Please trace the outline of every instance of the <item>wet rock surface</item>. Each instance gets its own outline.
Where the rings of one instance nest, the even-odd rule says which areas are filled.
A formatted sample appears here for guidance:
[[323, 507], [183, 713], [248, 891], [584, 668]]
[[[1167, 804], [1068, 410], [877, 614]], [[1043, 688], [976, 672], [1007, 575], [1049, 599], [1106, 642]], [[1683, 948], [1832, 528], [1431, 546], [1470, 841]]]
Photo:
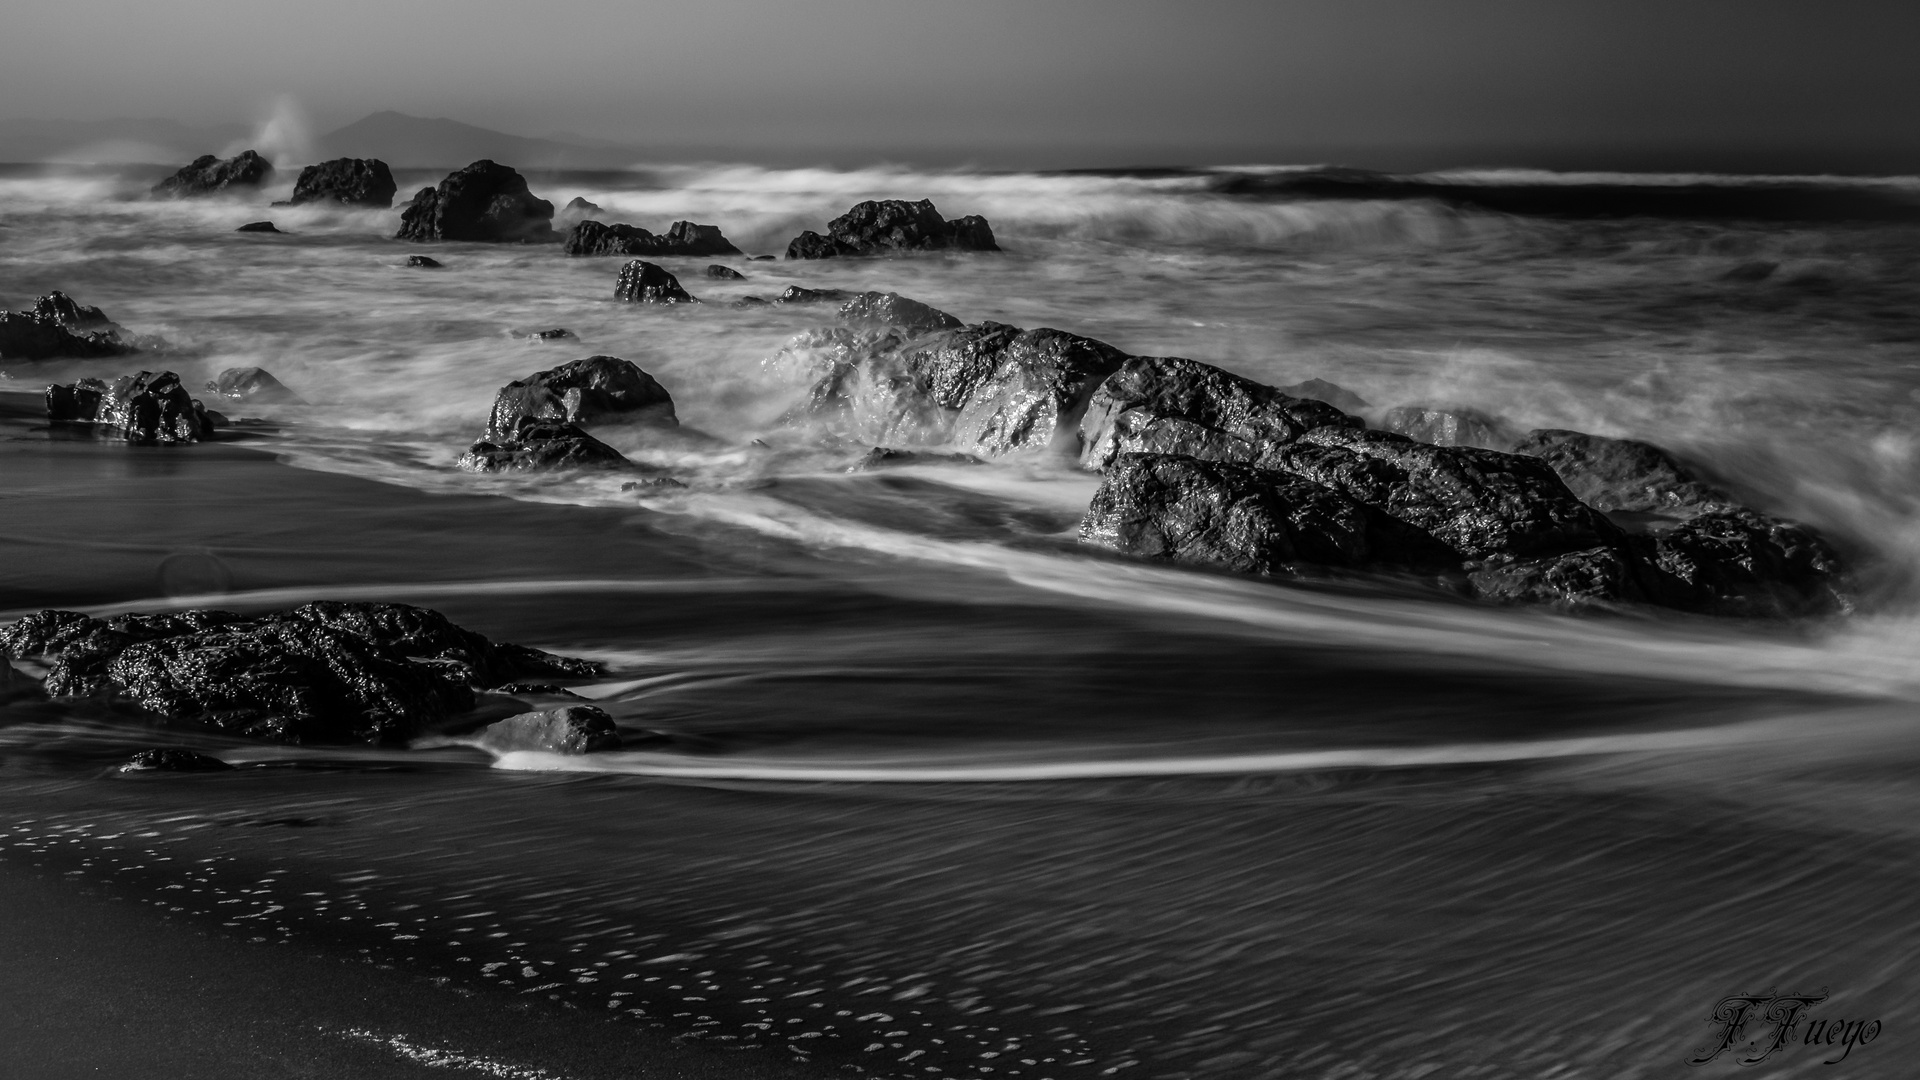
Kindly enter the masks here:
[[955, 316], [915, 300], [890, 292], [866, 292], [852, 298], [841, 307], [838, 315], [844, 324], [859, 329], [882, 327], [896, 327], [910, 334], [923, 334], [937, 331], [961, 329], [965, 324]]
[[1405, 435], [1418, 441], [1445, 446], [1466, 446], [1506, 451], [1513, 450], [1520, 434], [1503, 420], [1480, 411], [1466, 408], [1410, 405], [1395, 407], [1383, 415], [1378, 426], [1382, 430]]
[[247, 150], [234, 157], [224, 160], [214, 155], [204, 155], [154, 186], [150, 191], [156, 196], [176, 198], [212, 195], [240, 188], [258, 188], [270, 178], [274, 170], [270, 162], [253, 150]]
[[474, 443], [455, 465], [464, 471], [483, 473], [512, 472], [539, 472], [572, 469], [615, 469], [627, 467], [630, 463], [619, 451], [594, 438], [575, 425], [563, 422], [543, 421], [528, 418], [497, 439], [484, 438]]
[[806, 231], [791, 242], [785, 257], [792, 259], [885, 255], [907, 252], [943, 250], [999, 251], [991, 229], [984, 217], [966, 216], [949, 222], [940, 215], [931, 200], [912, 202], [901, 200], [863, 201], [829, 223], [827, 235]]
[[693, 303], [697, 300], [683, 288], [672, 273], [653, 263], [636, 260], [626, 264], [621, 270], [615, 289], [615, 298], [631, 302], [664, 304]]
[[1643, 441], [1610, 438], [1561, 429], [1537, 429], [1526, 434], [1512, 449], [1515, 453], [1536, 457], [1548, 463], [1578, 497], [1601, 511], [1685, 513], [1733, 504], [1730, 496], [1703, 482], [1670, 452]]
[[147, 445], [196, 443], [214, 436], [216, 421], [200, 402], [189, 395], [174, 372], [143, 372], [118, 378], [112, 385], [96, 378], [84, 378], [75, 383], [50, 385], [45, 393], [49, 420], [94, 424], [115, 433], [128, 442]]
[[723, 280], [745, 280], [745, 275], [736, 270], [721, 264], [712, 264], [705, 269], [704, 276], [714, 279]]
[[329, 202], [349, 206], [387, 208], [392, 206], [397, 187], [387, 163], [377, 159], [338, 158], [303, 168], [288, 203], [295, 205], [318, 202]]
[[553, 204], [530, 193], [526, 180], [514, 169], [483, 159], [449, 175], [436, 187], [420, 189], [402, 216], [402, 226], [395, 238], [409, 241], [550, 242], [556, 239], [551, 227]]
[[571, 256], [715, 256], [740, 254], [739, 250], [724, 237], [719, 227], [684, 221], [675, 222], [666, 234], [656, 235], [643, 228], [626, 224], [606, 224], [592, 220], [582, 220], [573, 225], [563, 241], [563, 250]]
[[31, 310], [0, 312], [0, 359], [29, 360], [56, 358], [86, 358], [125, 355], [139, 350], [123, 328], [106, 317], [100, 308], [80, 305], [65, 293], [57, 290], [40, 297]]
[[577, 705], [516, 715], [487, 726], [477, 739], [481, 746], [497, 753], [532, 751], [573, 755], [620, 749], [623, 741], [612, 718], [600, 708], [590, 705]]
[[156, 748], [137, 752], [119, 767], [118, 771], [124, 773], [155, 772], [177, 772], [200, 773], [233, 771], [234, 766], [218, 758], [183, 748]]
[[496, 394], [484, 439], [496, 442], [511, 442], [528, 422], [552, 422], [582, 426], [600, 422], [644, 423], [669, 427], [678, 425], [671, 396], [652, 376], [624, 358], [596, 355], [567, 363], [508, 384]]
[[275, 403], [302, 403], [300, 397], [265, 369], [255, 366], [224, 369], [214, 380], [207, 381], [205, 389], [209, 392], [228, 399]]
[[517, 679], [590, 676], [599, 670], [593, 663], [493, 641], [455, 625], [436, 612], [400, 604], [321, 602], [254, 617], [219, 611], [193, 611], [96, 619], [74, 612], [47, 610], [25, 617], [0, 632], [0, 646], [11, 657], [38, 657], [50, 662], [46, 691], [55, 697], [104, 696], [127, 698], [164, 721], [209, 727], [230, 734], [287, 742], [396, 742], [418, 734], [432, 724], [473, 708], [475, 689]]
[[1080, 424], [1082, 465], [1101, 470], [1117, 452], [1185, 453], [1212, 459], [1257, 463], [1283, 445], [1290, 444], [1307, 431], [1324, 426], [1361, 428], [1363, 422], [1322, 401], [1294, 396], [1207, 364], [1178, 357], [1131, 357], [1094, 390]]

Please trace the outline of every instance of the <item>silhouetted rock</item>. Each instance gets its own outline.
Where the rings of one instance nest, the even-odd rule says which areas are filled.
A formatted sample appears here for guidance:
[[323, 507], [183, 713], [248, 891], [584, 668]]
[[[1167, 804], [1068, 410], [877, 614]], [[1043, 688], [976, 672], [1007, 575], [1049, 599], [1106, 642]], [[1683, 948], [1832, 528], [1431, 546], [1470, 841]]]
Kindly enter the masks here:
[[636, 260], [626, 264], [621, 270], [616, 286], [615, 295], [617, 299], [640, 303], [694, 303], [696, 299], [683, 289], [675, 276], [657, 264]]
[[712, 256], [739, 254], [739, 250], [726, 240], [717, 226], [701, 225], [686, 221], [676, 222], [666, 234], [657, 236], [642, 228], [625, 224], [606, 224], [591, 220], [582, 220], [573, 225], [564, 239], [563, 250], [572, 256]]
[[788, 259], [881, 255], [913, 251], [950, 250], [999, 251], [990, 227], [983, 217], [969, 216], [950, 222], [943, 219], [929, 199], [916, 202], [888, 200], [861, 202], [829, 223], [827, 236], [806, 231], [789, 244]]
[[216, 379], [206, 383], [208, 391], [230, 399], [278, 403], [302, 403], [300, 398], [270, 373], [258, 366], [223, 369]]
[[11, 657], [40, 656], [52, 660], [46, 688], [54, 696], [122, 695], [163, 718], [235, 734], [291, 742], [394, 742], [416, 735], [433, 723], [473, 708], [475, 689], [517, 679], [592, 676], [598, 665], [516, 645], [498, 644], [455, 625], [434, 611], [397, 604], [323, 602], [257, 617], [210, 610], [94, 619], [73, 612], [43, 611], [0, 631], [0, 643]]
[[330, 202], [351, 206], [390, 208], [398, 188], [386, 163], [377, 159], [338, 158], [318, 164], [306, 166], [299, 175], [289, 202], [295, 205], [312, 202]]
[[447, 176], [436, 188], [421, 188], [402, 216], [402, 226], [396, 238], [411, 241], [550, 242], [557, 238], [551, 229], [552, 203], [532, 196], [524, 178], [512, 168], [483, 159]]
[[119, 326], [107, 318], [99, 308], [79, 305], [63, 292], [54, 291], [39, 298], [31, 311], [0, 311], [0, 359], [31, 360], [61, 357], [86, 358], [122, 355], [138, 351]]
[[410, 255], [407, 261], [407, 266], [413, 268], [428, 268], [435, 269], [444, 267], [442, 263], [430, 257], [422, 255]]
[[592, 705], [577, 705], [515, 715], [487, 726], [477, 739], [481, 746], [497, 753], [532, 751], [572, 755], [619, 749], [622, 741], [614, 721], [606, 712]]
[[223, 160], [214, 155], [203, 155], [153, 187], [152, 192], [156, 196], [173, 197], [204, 196], [241, 188], [259, 188], [274, 172], [270, 162], [251, 149], [235, 157]]
[[137, 752], [118, 768], [122, 773], [155, 771], [176, 772], [221, 772], [232, 771], [234, 767], [228, 763], [217, 758], [184, 748], [156, 748]]
[[572, 469], [619, 469], [631, 464], [623, 455], [572, 424], [543, 421], [527, 420], [498, 441], [483, 439], [474, 443], [457, 462], [457, 467], [465, 471], [480, 473], [519, 471], [548, 471]]
[[502, 445], [513, 441], [528, 421], [583, 425], [609, 421], [674, 426], [678, 424], [670, 394], [646, 372], [625, 359], [597, 354], [509, 383], [497, 393], [483, 439]]
[[1174, 453], [1256, 465], [1280, 446], [1292, 443], [1308, 430], [1324, 426], [1362, 428], [1363, 422], [1322, 401], [1294, 396], [1204, 363], [1176, 357], [1134, 357], [1106, 378], [1092, 395], [1080, 425], [1082, 465], [1101, 470], [1115, 454], [1123, 452]]
[[1479, 411], [1466, 408], [1446, 408], [1412, 405], [1397, 407], [1388, 411], [1379, 422], [1379, 429], [1405, 435], [1417, 441], [1446, 446], [1468, 446], [1505, 451], [1512, 450], [1519, 434], [1504, 421]]
[[981, 465], [986, 463], [980, 458], [969, 454], [903, 450], [894, 448], [876, 446], [848, 469], [850, 473], [872, 471], [912, 465], [939, 464]]
[[604, 212], [600, 206], [582, 197], [575, 197], [566, 204], [559, 213], [559, 217], [570, 220], [576, 220]]
[[190, 396], [173, 372], [143, 372], [118, 379], [110, 386], [100, 379], [85, 378], [71, 385], [52, 385], [45, 391], [49, 420], [96, 424], [119, 433], [127, 442], [143, 444], [173, 444], [199, 442], [213, 435], [215, 422], [200, 402]]
[[1290, 396], [1321, 401], [1349, 413], [1357, 413], [1368, 408], [1370, 403], [1359, 395], [1339, 385], [1320, 378], [1312, 378], [1301, 382], [1276, 388], [1282, 393]]
[[1642, 441], [1603, 437], [1562, 429], [1536, 429], [1517, 442], [1512, 451], [1545, 460], [1577, 496], [1600, 511], [1616, 511], [1690, 514], [1708, 508], [1734, 505], [1730, 496], [1702, 482], [1666, 450]]
[[889, 292], [867, 292], [854, 297], [842, 306], [839, 313], [841, 320], [849, 326], [860, 328], [887, 326], [897, 327], [912, 335], [924, 334], [944, 330], [957, 330], [965, 326], [960, 319], [923, 303]]
[[260, 221], [244, 224], [236, 228], [235, 232], [248, 233], [265, 233], [276, 234], [281, 233], [272, 221]]
[[744, 280], [746, 276], [735, 270], [722, 264], [711, 264], [704, 271], [705, 277], [724, 280]]

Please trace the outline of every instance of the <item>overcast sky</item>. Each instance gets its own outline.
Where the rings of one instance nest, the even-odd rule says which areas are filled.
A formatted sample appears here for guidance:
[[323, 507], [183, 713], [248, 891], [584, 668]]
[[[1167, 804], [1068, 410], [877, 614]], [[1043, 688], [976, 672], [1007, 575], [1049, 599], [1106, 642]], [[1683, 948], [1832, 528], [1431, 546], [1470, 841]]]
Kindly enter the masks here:
[[276, 99], [291, 95], [322, 132], [379, 109], [450, 118], [531, 136], [570, 131], [657, 147], [708, 147], [739, 155], [859, 157], [1061, 166], [1333, 159], [1390, 167], [1462, 164], [1920, 170], [1920, 3], [1766, 0], [1201, 0], [1155, 4], [1130, 0], [543, 0], [351, 0], [290, 4], [261, 0], [12, 0], [0, 34], [0, 117], [49, 119], [160, 116], [196, 123], [261, 119]]

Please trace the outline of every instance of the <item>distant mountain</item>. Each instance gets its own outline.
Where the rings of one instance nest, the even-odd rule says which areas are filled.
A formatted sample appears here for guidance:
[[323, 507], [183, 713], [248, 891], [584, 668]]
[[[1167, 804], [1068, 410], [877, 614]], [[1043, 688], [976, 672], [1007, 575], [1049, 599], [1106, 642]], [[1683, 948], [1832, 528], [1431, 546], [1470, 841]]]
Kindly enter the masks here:
[[390, 110], [373, 114], [319, 138], [314, 153], [316, 160], [340, 157], [378, 158], [397, 168], [456, 168], [485, 157], [517, 168], [560, 167], [585, 168], [626, 166], [641, 157], [640, 150], [596, 139], [573, 141], [517, 136], [452, 120], [419, 118]]
[[168, 163], [185, 162], [205, 153], [216, 153], [251, 133], [251, 128], [241, 124], [193, 126], [170, 120], [125, 118], [95, 121], [43, 120], [0, 120], [0, 162]]

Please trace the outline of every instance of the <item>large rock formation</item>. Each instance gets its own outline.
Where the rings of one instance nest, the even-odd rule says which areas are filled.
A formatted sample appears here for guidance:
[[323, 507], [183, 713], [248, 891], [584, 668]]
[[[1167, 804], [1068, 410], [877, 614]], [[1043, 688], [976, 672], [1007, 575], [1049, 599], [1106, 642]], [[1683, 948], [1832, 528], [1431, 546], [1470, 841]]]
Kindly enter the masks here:
[[698, 302], [695, 298], [684, 289], [673, 274], [656, 264], [638, 260], [626, 264], [622, 269], [616, 284], [615, 297], [629, 302], [670, 304]]
[[49, 420], [96, 424], [119, 434], [128, 442], [142, 445], [195, 443], [213, 436], [216, 420], [197, 399], [191, 397], [173, 372], [143, 372], [121, 377], [111, 385], [99, 379], [84, 378], [73, 384], [49, 386], [45, 394]]
[[377, 159], [340, 158], [304, 167], [296, 183], [289, 203], [332, 202], [344, 205], [385, 208], [391, 207], [397, 186], [386, 163]]
[[665, 235], [655, 235], [642, 228], [625, 224], [605, 224], [591, 219], [575, 223], [565, 236], [564, 251], [571, 256], [687, 256], [704, 257], [739, 254], [739, 250], [724, 237], [717, 226], [695, 224], [688, 221], [676, 221]]
[[270, 162], [252, 150], [247, 150], [235, 157], [223, 160], [214, 155], [204, 155], [154, 186], [151, 190], [153, 195], [172, 198], [211, 195], [244, 188], [258, 188], [270, 178], [274, 170]]
[[30, 311], [0, 311], [0, 359], [33, 360], [61, 357], [86, 358], [122, 355], [138, 351], [120, 326], [106, 317], [99, 308], [80, 305], [63, 292], [54, 291], [39, 298]]
[[45, 690], [54, 697], [123, 696], [167, 721], [207, 726], [227, 733], [290, 742], [398, 742], [423, 732], [429, 725], [474, 708], [474, 691], [521, 679], [593, 676], [598, 665], [517, 645], [495, 643], [455, 625], [434, 611], [397, 604], [323, 602], [254, 617], [213, 610], [99, 618], [49, 609], [27, 617], [0, 631], [0, 647], [10, 657], [40, 657], [51, 662]]
[[512, 168], [483, 159], [447, 176], [436, 188], [421, 188], [402, 215], [402, 226], [395, 238], [412, 241], [550, 242], [556, 239], [550, 224], [554, 214], [552, 203], [532, 195], [524, 178]]
[[497, 393], [484, 438], [495, 442], [510, 440], [527, 420], [582, 425], [604, 422], [645, 423], [671, 427], [678, 424], [670, 394], [649, 374], [626, 359], [604, 355], [595, 355], [558, 366], [508, 384]]
[[861, 202], [830, 222], [825, 236], [807, 230], [791, 242], [786, 254], [789, 259], [882, 255], [913, 251], [947, 250], [1000, 251], [985, 218], [970, 215], [950, 222], [942, 218], [931, 201], [886, 200]]

